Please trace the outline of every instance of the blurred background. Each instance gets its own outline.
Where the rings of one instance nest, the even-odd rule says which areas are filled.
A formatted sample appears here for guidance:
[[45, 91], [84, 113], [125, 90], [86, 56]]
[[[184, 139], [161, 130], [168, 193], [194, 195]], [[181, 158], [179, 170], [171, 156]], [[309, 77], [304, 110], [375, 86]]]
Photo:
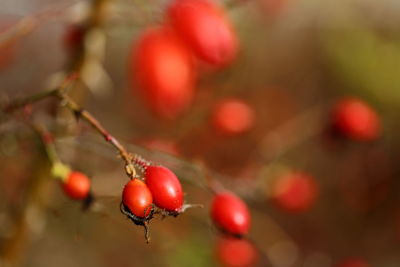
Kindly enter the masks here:
[[[0, 135], [0, 266], [189, 266], [360, 267], [364, 266], [399, 267], [400, 220], [398, 171], [400, 87], [400, 1], [349, 0], [333, 1], [311, 0], [232, 0], [219, 2], [232, 23], [240, 44], [238, 56], [232, 64], [219, 70], [199, 63], [195, 94], [190, 106], [177, 118], [166, 120], [154, 115], [142, 99], [131, 68], [132, 52], [144, 30], [162, 22], [168, 1], [114, 0], [71, 1], [29, 0], [2, 0], [0, 4], [0, 69], [0, 103], [53, 87], [67, 71], [75, 70], [81, 73], [82, 81], [70, 95], [99, 119], [107, 129], [132, 151], [174, 170], [183, 183], [186, 202], [203, 204], [204, 208], [191, 209], [176, 218], [154, 219], [150, 225], [151, 243], [146, 245], [141, 227], [137, 227], [120, 212], [121, 190], [127, 181], [122, 162], [111, 147], [86, 124], [76, 120], [69, 112], [59, 108], [56, 101], [46, 100], [32, 106], [31, 119], [46, 125], [54, 134], [57, 151], [62, 160], [92, 178], [95, 201], [90, 210], [82, 211], [82, 204], [65, 197], [58, 182], [50, 177], [49, 164], [39, 139], [18, 114], [1, 114]], [[252, 217], [252, 227], [249, 237], [254, 256], [246, 263], [229, 264], [224, 257], [220, 234], [209, 219], [209, 205], [213, 195], [207, 187], [206, 175], [211, 176], [242, 197], [249, 206]], [[378, 138], [368, 142], [350, 140], [332, 131], [332, 109], [337, 101], [348, 95], [367, 103], [378, 115], [382, 130]], [[254, 117], [246, 132], [226, 135], [212, 123], [219, 104], [227, 98], [245, 102]], [[277, 185], [283, 174], [301, 172], [311, 180], [312, 185], [294, 185], [294, 201], [304, 201], [299, 211], [291, 209], [277, 199]], [[83, 38], [75, 30], [83, 25], [88, 29]]]

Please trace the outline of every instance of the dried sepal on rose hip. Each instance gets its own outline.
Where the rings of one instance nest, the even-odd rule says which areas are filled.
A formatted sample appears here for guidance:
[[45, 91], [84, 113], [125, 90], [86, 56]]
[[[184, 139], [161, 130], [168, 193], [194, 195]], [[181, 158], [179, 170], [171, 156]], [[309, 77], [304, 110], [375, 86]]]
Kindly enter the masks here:
[[250, 213], [246, 204], [237, 196], [231, 192], [222, 192], [216, 194], [213, 199], [211, 206], [211, 216], [214, 223], [218, 228], [227, 233], [236, 236], [240, 237], [247, 234], [250, 228], [251, 218]]
[[381, 123], [380, 118], [376, 111], [372, 107], [362, 100], [354, 97], [347, 97], [338, 101], [333, 108], [332, 113], [332, 124], [335, 131], [348, 138], [357, 141], [372, 141], [378, 138], [381, 133]]
[[148, 243], [149, 241], [148, 223], [153, 217], [153, 198], [151, 193], [149, 189], [145, 183], [137, 178], [129, 181], [124, 187], [122, 194], [122, 201], [120, 207], [122, 213], [128, 217], [131, 221], [137, 225], [143, 226], [145, 231], [145, 238]]
[[172, 171], [165, 167], [161, 166], [155, 166], [151, 165], [146, 168], [145, 172], [144, 177], [145, 182], [149, 189], [153, 197], [154, 204], [159, 208], [163, 210], [167, 215], [175, 216], [182, 212], [184, 208], [184, 195], [182, 187], [180, 182], [176, 175]]

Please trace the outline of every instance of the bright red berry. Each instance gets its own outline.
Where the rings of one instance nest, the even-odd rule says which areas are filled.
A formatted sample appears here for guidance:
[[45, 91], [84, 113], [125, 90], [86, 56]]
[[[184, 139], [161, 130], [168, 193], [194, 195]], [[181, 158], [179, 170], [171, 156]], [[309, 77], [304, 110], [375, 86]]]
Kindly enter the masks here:
[[292, 173], [288, 173], [278, 178], [274, 185], [273, 190], [273, 197], [278, 206], [284, 210], [289, 212], [296, 213], [300, 213], [308, 211], [312, 207], [315, 202], [318, 195], [318, 187], [316, 183], [313, 178], [309, 175], [305, 173], [301, 172], [294, 172]]
[[229, 233], [236, 235], [244, 235], [248, 233], [250, 226], [250, 214], [247, 205], [238, 197], [232, 193], [228, 192], [218, 193], [214, 198], [211, 205], [211, 216], [215, 224], [223, 230]]
[[168, 12], [168, 16], [171, 23], [178, 32], [199, 58], [211, 64], [218, 66], [222, 66], [231, 62], [237, 54], [238, 46], [236, 36], [231, 26], [222, 9], [212, 1], [204, 0], [175, 0], [169, 7]]
[[187, 109], [191, 103], [194, 93], [194, 89], [195, 73], [193, 67], [192, 56], [185, 46], [171, 29], [167, 27], [161, 27], [148, 30], [141, 36], [138, 44], [133, 53], [133, 67], [134, 75], [139, 83], [140, 91], [147, 105], [158, 115], [164, 118], [173, 119]]
[[152, 204], [153, 200], [152, 195], [149, 189], [146, 184], [142, 181], [138, 179], [133, 179], [128, 182], [125, 186], [123, 190], [122, 197], [122, 201], [124, 205], [128, 208], [131, 213], [138, 217], [143, 218], [149, 215], [152, 209]]
[[249, 130], [254, 124], [255, 116], [253, 108], [245, 102], [239, 99], [231, 98], [222, 101], [215, 106], [212, 116], [212, 121], [213, 125], [216, 129], [222, 133], [230, 135], [234, 135], [243, 133]]
[[152, 194], [154, 199], [154, 203], [159, 207], [167, 211], [176, 212], [180, 212], [183, 205], [184, 200], [182, 187], [180, 182], [174, 173], [167, 168], [160, 166], [147, 166], [145, 173], [145, 181], [150, 190]]
[[216, 251], [216, 255], [218, 259], [223, 266], [230, 267], [248, 267], [253, 266], [257, 263], [258, 255], [256, 248], [249, 241], [244, 239], [228, 238], [224, 238], [219, 240], [217, 244]]
[[368, 141], [373, 140], [379, 137], [381, 130], [381, 125], [379, 117], [375, 110], [362, 100], [354, 98], [345, 98], [336, 103], [333, 112], [333, 123], [335, 127], [338, 131], [346, 136], [351, 139], [355, 140], [364, 141]]
[[338, 267], [368, 267], [370, 266], [365, 260], [361, 259], [348, 259], [342, 262], [335, 266]]
[[62, 185], [64, 191], [70, 198], [80, 200], [84, 199], [88, 196], [90, 191], [91, 183], [90, 179], [85, 175], [82, 173], [74, 171], [75, 172], [70, 172], [69, 174], [63, 182]]

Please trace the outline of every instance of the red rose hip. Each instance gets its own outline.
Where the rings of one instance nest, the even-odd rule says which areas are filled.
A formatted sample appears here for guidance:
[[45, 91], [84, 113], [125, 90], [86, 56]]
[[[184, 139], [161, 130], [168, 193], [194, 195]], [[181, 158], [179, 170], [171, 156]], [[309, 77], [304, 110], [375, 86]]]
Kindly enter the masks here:
[[379, 137], [381, 130], [381, 125], [379, 117], [375, 110], [366, 103], [359, 99], [353, 98], [346, 98], [337, 102], [333, 110], [332, 118], [334, 127], [338, 131], [342, 134], [351, 139], [361, 141], [370, 141], [375, 139]]
[[318, 195], [318, 187], [316, 183], [313, 178], [309, 175], [305, 173], [299, 172], [290, 172], [278, 178], [274, 185], [273, 190], [273, 196], [274, 200], [279, 207], [284, 210], [293, 213], [302, 213], [308, 211], [312, 207], [315, 202]]
[[224, 100], [217, 104], [213, 112], [212, 117], [212, 122], [215, 129], [224, 134], [229, 135], [235, 135], [243, 133], [249, 130], [254, 124], [254, 118], [255, 116], [252, 107], [240, 99], [233, 98]]
[[184, 200], [182, 187], [180, 182], [174, 173], [167, 168], [160, 166], [147, 166], [145, 173], [145, 181], [151, 192], [152, 193], [155, 205], [167, 211], [173, 212], [177, 212], [181, 211], [183, 204]]
[[213, 2], [205, 0], [176, 0], [168, 7], [168, 16], [169, 20], [173, 26], [199, 58], [215, 66], [223, 66], [231, 62], [237, 54], [238, 46], [236, 36], [231, 26], [222, 9]]
[[82, 173], [78, 172], [74, 171], [76, 172], [70, 172], [62, 184], [62, 187], [66, 195], [73, 199], [81, 200], [86, 198], [89, 195], [91, 183], [88, 177]]
[[232, 193], [228, 192], [218, 193], [214, 198], [211, 205], [211, 216], [214, 222], [218, 227], [227, 232], [234, 235], [244, 235], [248, 233], [250, 226], [250, 214], [247, 205], [238, 197]]
[[258, 254], [256, 249], [249, 241], [244, 239], [228, 238], [223, 238], [218, 241], [216, 249], [216, 255], [219, 261], [223, 266], [230, 267], [247, 267], [254, 266], [256, 263], [258, 258]]
[[125, 186], [123, 190], [122, 197], [122, 201], [124, 205], [128, 208], [131, 213], [138, 217], [143, 218], [149, 215], [151, 211], [152, 207], [152, 203], [153, 199], [150, 191], [146, 184], [142, 181], [138, 179], [133, 179], [128, 182]]
[[133, 54], [131, 71], [138, 82], [140, 92], [145, 102], [154, 113], [163, 118], [172, 119], [176, 117], [190, 106], [194, 93], [194, 84], [195, 76], [193, 67], [192, 56], [185, 46], [172, 30], [167, 27], [160, 27], [148, 30], [141, 36], [138, 44], [135, 48]]

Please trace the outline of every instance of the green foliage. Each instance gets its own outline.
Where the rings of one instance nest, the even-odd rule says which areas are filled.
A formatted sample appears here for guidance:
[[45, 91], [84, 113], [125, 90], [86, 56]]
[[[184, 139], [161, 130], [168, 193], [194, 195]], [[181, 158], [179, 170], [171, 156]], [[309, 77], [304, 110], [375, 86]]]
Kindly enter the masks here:
[[350, 28], [344, 28], [323, 31], [322, 46], [332, 69], [339, 78], [346, 83], [360, 95], [366, 94], [372, 97], [386, 105], [397, 106], [400, 104], [400, 77], [399, 73], [400, 67], [400, 41], [393, 38], [388, 38], [381, 36], [376, 32], [361, 23], [354, 22]]

